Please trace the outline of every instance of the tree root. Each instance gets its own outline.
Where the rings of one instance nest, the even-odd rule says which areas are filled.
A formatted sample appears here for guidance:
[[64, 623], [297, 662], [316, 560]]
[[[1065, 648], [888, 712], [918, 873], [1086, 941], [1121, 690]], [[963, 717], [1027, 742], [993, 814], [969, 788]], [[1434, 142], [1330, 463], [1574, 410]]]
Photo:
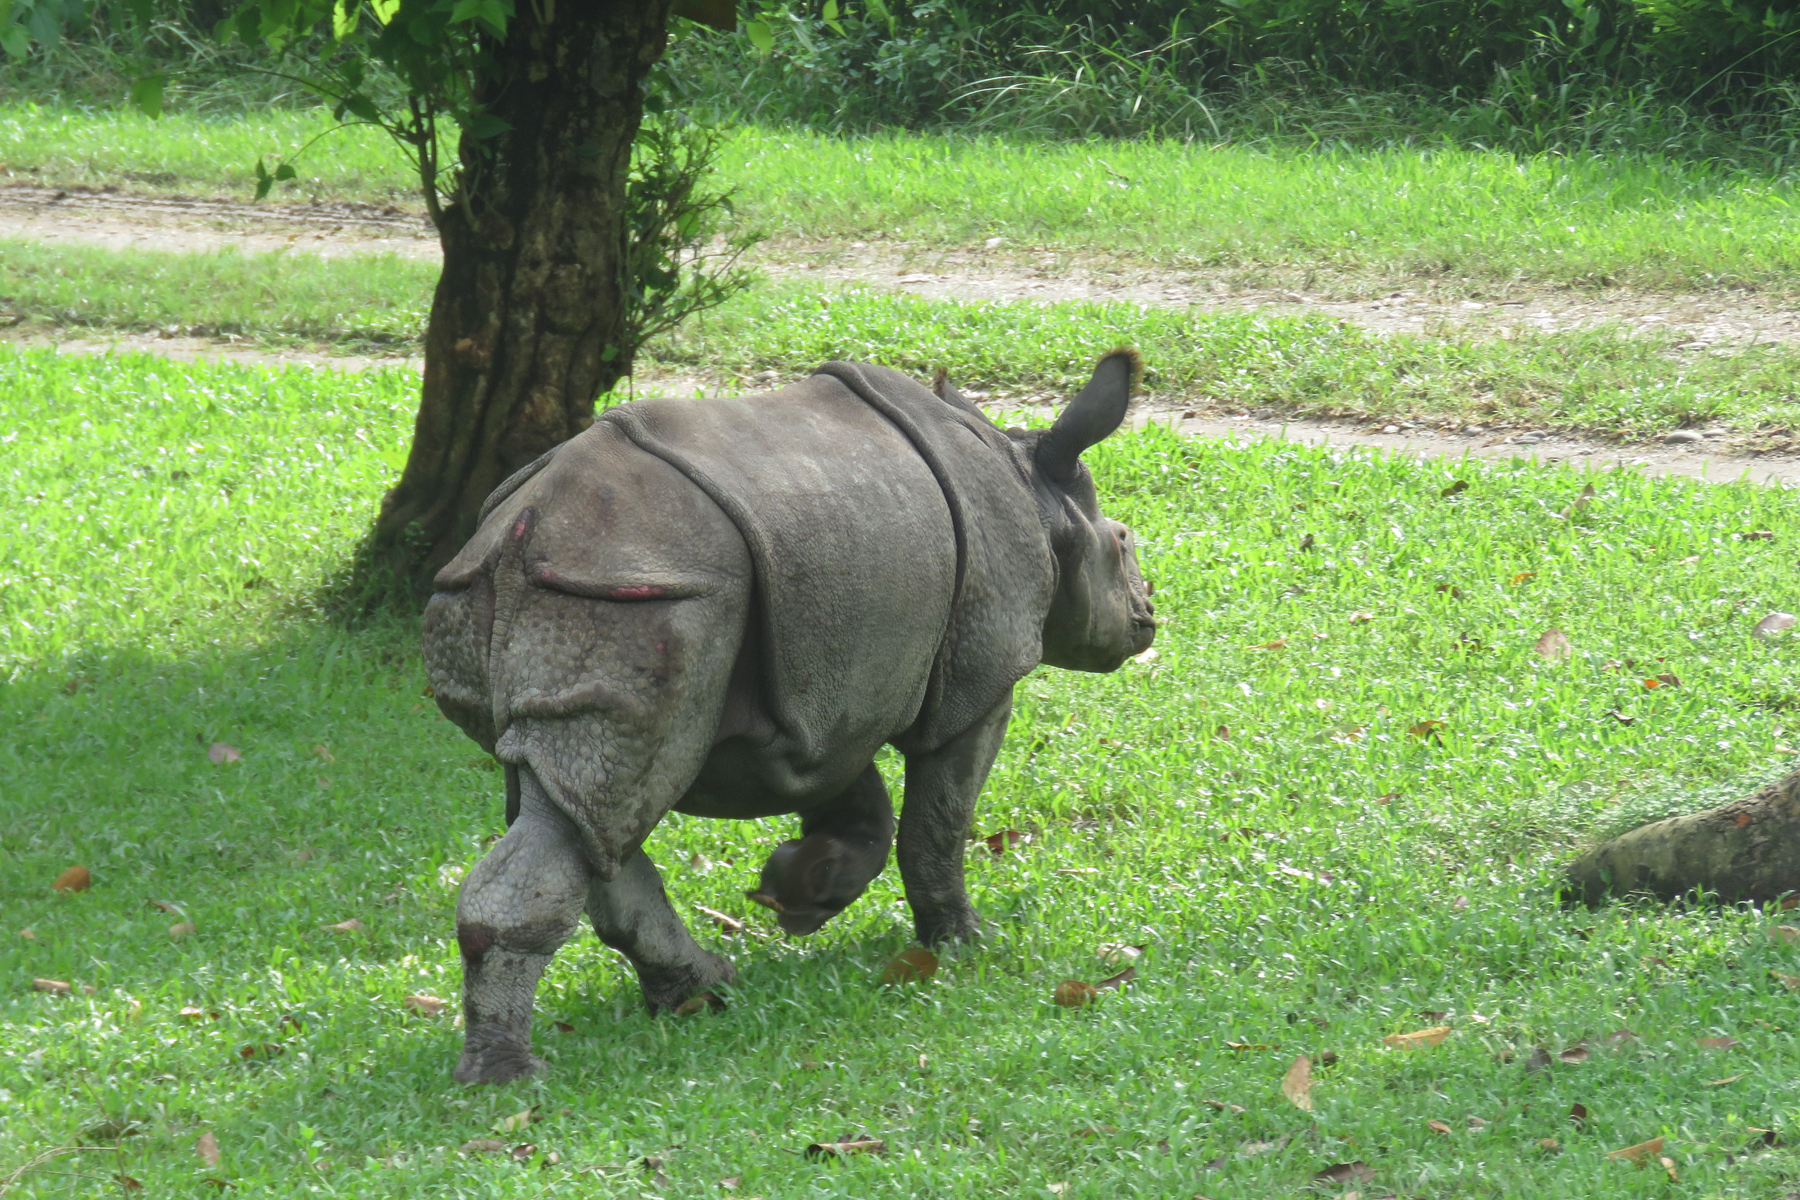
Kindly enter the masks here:
[[1566, 898], [1596, 906], [1610, 896], [1641, 894], [1667, 900], [1698, 890], [1726, 903], [1773, 901], [1787, 893], [1800, 892], [1800, 771], [1795, 771], [1743, 798], [1703, 812], [1663, 820], [1633, 830], [1587, 851], [1567, 867]]

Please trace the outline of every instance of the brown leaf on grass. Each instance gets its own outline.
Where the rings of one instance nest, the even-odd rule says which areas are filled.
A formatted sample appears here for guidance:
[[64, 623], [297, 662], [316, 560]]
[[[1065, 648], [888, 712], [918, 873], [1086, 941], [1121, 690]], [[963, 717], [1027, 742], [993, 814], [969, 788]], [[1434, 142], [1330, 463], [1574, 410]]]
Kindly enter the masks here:
[[1441, 741], [1439, 734], [1447, 726], [1443, 720], [1428, 719], [1417, 723], [1409, 727], [1408, 734], [1416, 738]]
[[206, 1167], [214, 1167], [219, 1164], [221, 1155], [216, 1136], [212, 1131], [208, 1130], [200, 1135], [195, 1144], [195, 1152]]
[[1800, 929], [1790, 925], [1780, 925], [1769, 929], [1769, 938], [1783, 945], [1793, 945], [1800, 944]]
[[1400, 792], [1395, 791], [1386, 793], [1374, 799], [1374, 803], [1382, 805], [1386, 805], [1402, 797]]
[[214, 742], [208, 747], [207, 754], [208, 759], [215, 764], [223, 764], [241, 761], [242, 753], [236, 748], [226, 743], [220, 742]]
[[1097, 947], [1096, 952], [1101, 961], [1108, 965], [1117, 965], [1121, 963], [1130, 963], [1142, 956], [1146, 946], [1108, 943], [1103, 943]]
[[1316, 1173], [1312, 1178], [1313, 1182], [1339, 1184], [1354, 1182], [1363, 1184], [1375, 1178], [1375, 1171], [1362, 1161], [1358, 1160], [1353, 1162], [1333, 1164]]
[[1795, 616], [1782, 612], [1773, 612], [1761, 619], [1752, 629], [1752, 636], [1761, 641], [1769, 641], [1777, 634], [1792, 628], [1798, 622]]
[[323, 928], [339, 932], [356, 932], [365, 928], [365, 924], [356, 918], [350, 918], [343, 921], [323, 926]]
[[1433, 1132], [1446, 1135], [1450, 1134], [1452, 1130], [1451, 1126], [1441, 1121], [1435, 1120], [1428, 1120], [1426, 1124], [1428, 1129]]
[[1573, 656], [1574, 648], [1566, 634], [1559, 628], [1553, 628], [1548, 630], [1538, 638], [1534, 646], [1534, 651], [1539, 657], [1549, 661], [1565, 661]]
[[537, 1148], [535, 1144], [521, 1144], [512, 1146], [508, 1152], [509, 1157], [518, 1162], [527, 1162], [536, 1154]]
[[235, 1184], [223, 1179], [215, 1177], [204, 1177], [199, 1181], [203, 1184], [221, 1191], [235, 1187]]
[[702, 1012], [723, 1010], [726, 1006], [724, 1000], [711, 991], [704, 991], [690, 998], [674, 1009], [674, 1016], [685, 1017], [696, 1015]]
[[413, 994], [405, 997], [401, 1003], [404, 1009], [417, 1015], [429, 1017], [438, 1015], [447, 1005], [447, 1000], [426, 994]]
[[1738, 1081], [1744, 1078], [1743, 1074], [1739, 1074], [1721, 1079], [1707, 1082], [1706, 1086], [1711, 1087], [1715, 1087], [1724, 1086]]
[[1308, 1112], [1313, 1110], [1313, 1102], [1310, 1096], [1310, 1089], [1314, 1082], [1311, 1076], [1311, 1060], [1305, 1055], [1300, 1055], [1295, 1058], [1282, 1079], [1280, 1086], [1281, 1094], [1297, 1107]]
[[1132, 658], [1133, 663], [1146, 664], [1153, 662], [1159, 656], [1159, 652], [1157, 648], [1152, 646]]
[[185, 910], [175, 903], [161, 900], [150, 899], [146, 901], [146, 906], [151, 907], [172, 915], [185, 916]]
[[575, 1027], [571, 1024], [564, 1021], [558, 1020], [552, 1022], [552, 1026], [558, 1033], [569, 1034], [575, 1032]]
[[1251, 1043], [1227, 1041], [1225, 1044], [1226, 1048], [1234, 1052], [1259, 1051], [1267, 1051], [1278, 1050], [1282, 1047], [1280, 1043]]
[[1578, 1065], [1587, 1061], [1592, 1053], [1584, 1046], [1576, 1045], [1561, 1052], [1558, 1056], [1559, 1060], [1566, 1064]]
[[881, 974], [881, 984], [894, 985], [926, 981], [933, 977], [938, 971], [939, 963], [937, 956], [930, 950], [920, 947], [915, 947], [901, 952], [887, 963]]
[[1062, 1007], [1078, 1008], [1090, 1004], [1097, 998], [1098, 992], [1092, 985], [1080, 980], [1065, 980], [1057, 985], [1053, 993], [1053, 1003]]
[[248, 1060], [260, 1057], [264, 1059], [278, 1057], [285, 1053], [285, 1048], [279, 1044], [269, 1043], [258, 1044], [252, 1043], [240, 1047], [238, 1053], [240, 1058]]
[[1775, 535], [1773, 531], [1765, 530], [1758, 531], [1741, 531], [1734, 535], [1738, 540], [1747, 541], [1762, 541], [1773, 540]]
[[178, 940], [193, 934], [197, 931], [197, 927], [192, 920], [185, 920], [169, 926], [167, 933], [172, 940]]
[[1605, 1040], [1607, 1044], [1616, 1048], [1637, 1040], [1637, 1035], [1630, 1030], [1621, 1028], [1608, 1035]]
[[1441, 1025], [1413, 1032], [1388, 1035], [1383, 1038], [1384, 1046], [1396, 1049], [1422, 1049], [1436, 1046], [1443, 1042], [1453, 1027], [1446, 1025]]
[[1511, 577], [1511, 584], [1515, 586], [1529, 581], [1535, 578], [1536, 573], [1531, 571], [1521, 571]]
[[534, 1105], [522, 1111], [500, 1119], [492, 1126], [495, 1132], [503, 1134], [513, 1133], [528, 1128], [530, 1124], [544, 1119], [538, 1113], [538, 1106]]
[[318, 744], [313, 747], [311, 753], [323, 762], [329, 764], [337, 761], [334, 755], [325, 744]]
[[488, 1137], [477, 1137], [463, 1143], [458, 1149], [465, 1154], [494, 1153], [509, 1150], [509, 1143], [500, 1139]]
[[1279, 638], [1268, 642], [1244, 647], [1247, 650], [1278, 650], [1285, 649], [1287, 645], [1287, 638]]
[[1591, 503], [1597, 494], [1593, 483], [1588, 483], [1577, 497], [1559, 514], [1562, 519], [1568, 519]]
[[1470, 485], [1466, 480], [1458, 479], [1440, 490], [1440, 498], [1446, 498], [1453, 496], [1469, 489]]
[[33, 978], [32, 983], [33, 990], [54, 994], [68, 994], [71, 990], [71, 984], [65, 981], [45, 978]]
[[1525, 1065], [1525, 1069], [1528, 1074], [1540, 1072], [1549, 1068], [1553, 1060], [1547, 1049], [1540, 1047], [1535, 1047], [1528, 1056]]
[[743, 933], [746, 928], [742, 922], [722, 912], [717, 911], [700, 904], [695, 904], [695, 909], [708, 918], [717, 926], [722, 933], [728, 936], [733, 936]]
[[1096, 991], [1121, 989], [1123, 985], [1136, 977], [1137, 969], [1135, 965], [1127, 965], [1125, 969], [1116, 974], [1105, 979], [1094, 985]]
[[1016, 830], [1006, 829], [979, 839], [989, 852], [996, 856], [1004, 855], [1008, 850], [1025, 845], [1031, 840], [1029, 834]]
[[137, 1178], [122, 1173], [112, 1176], [123, 1191], [129, 1192], [143, 1189], [144, 1185]]
[[1354, 625], [1371, 622], [1375, 619], [1375, 614], [1365, 611], [1356, 611], [1349, 615], [1348, 623]]
[[722, 1178], [718, 1181], [718, 1185], [722, 1188], [729, 1189], [734, 1189], [742, 1184], [742, 1175], [734, 1175]]
[[51, 886], [53, 890], [60, 893], [78, 892], [88, 890], [92, 882], [91, 874], [86, 866], [76, 865], [68, 868], [56, 877]]
[[1779, 981], [1787, 988], [1792, 991], [1800, 991], [1800, 976], [1786, 974], [1771, 970], [1770, 975]]
[[1673, 1159], [1667, 1156], [1659, 1156], [1658, 1163], [1665, 1171], [1672, 1182], [1678, 1182], [1678, 1177], [1676, 1165]]
[[1636, 717], [1626, 714], [1616, 708], [1609, 711], [1606, 715], [1610, 716], [1616, 720], [1621, 725], [1629, 726], [1635, 723]]
[[1542, 1138], [1537, 1143], [1538, 1147], [1546, 1152], [1553, 1153], [1559, 1152], [1561, 1148], [1558, 1140], [1554, 1138]]
[[19, 937], [27, 941], [37, 941], [37, 935], [34, 929], [28, 927], [19, 930]]
[[863, 1154], [885, 1154], [887, 1150], [885, 1142], [879, 1139], [862, 1138], [823, 1143], [808, 1144], [803, 1153], [809, 1158], [842, 1157]]
[[192, 1020], [211, 1019], [216, 1020], [220, 1018], [220, 1013], [193, 1006], [185, 1006], [178, 1011], [177, 1016], [182, 1019]]
[[1242, 1113], [1246, 1111], [1244, 1107], [1212, 1099], [1204, 1099], [1200, 1103], [1218, 1112]]
[[1703, 1049], [1728, 1049], [1736, 1046], [1740, 1043], [1737, 1038], [1726, 1036], [1712, 1036], [1699, 1039], [1697, 1044]]
[[1589, 1111], [1585, 1105], [1578, 1102], [1571, 1105], [1569, 1116], [1572, 1123], [1576, 1125], [1578, 1129], [1585, 1129], [1589, 1115]]
[[1664, 1143], [1664, 1138], [1658, 1137], [1650, 1140], [1607, 1153], [1606, 1157], [1613, 1160], [1630, 1162], [1642, 1166], [1660, 1154]]

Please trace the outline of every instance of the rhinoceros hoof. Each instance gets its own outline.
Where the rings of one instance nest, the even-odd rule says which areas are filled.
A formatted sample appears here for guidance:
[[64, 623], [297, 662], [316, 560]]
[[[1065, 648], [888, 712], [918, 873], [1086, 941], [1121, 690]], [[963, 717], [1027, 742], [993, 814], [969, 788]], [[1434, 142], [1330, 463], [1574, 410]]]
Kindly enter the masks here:
[[452, 1076], [457, 1082], [475, 1084], [501, 1084], [529, 1077], [546, 1069], [547, 1064], [529, 1051], [524, 1042], [509, 1039], [479, 1048], [465, 1048]]
[[927, 946], [978, 940], [981, 936], [982, 924], [981, 917], [970, 907], [961, 911], [935, 916], [928, 921], [920, 918], [916, 923], [915, 931], [920, 942]]
[[732, 983], [738, 972], [730, 961], [719, 956], [703, 952], [703, 960], [678, 968], [640, 968], [640, 985], [651, 1012], [674, 1010], [688, 999], [717, 985]]

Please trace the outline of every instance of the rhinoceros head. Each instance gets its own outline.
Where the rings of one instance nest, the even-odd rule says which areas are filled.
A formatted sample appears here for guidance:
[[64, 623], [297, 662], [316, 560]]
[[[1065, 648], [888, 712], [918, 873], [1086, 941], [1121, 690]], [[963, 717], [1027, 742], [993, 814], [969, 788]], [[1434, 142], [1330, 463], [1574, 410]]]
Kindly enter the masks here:
[[1088, 383], [1048, 430], [1008, 430], [1027, 460], [1057, 566], [1055, 594], [1043, 629], [1042, 662], [1062, 668], [1099, 672], [1110, 671], [1149, 647], [1155, 634], [1154, 607], [1149, 598], [1151, 589], [1141, 575], [1131, 529], [1100, 513], [1093, 477], [1079, 455], [1117, 429], [1125, 418], [1134, 385], [1141, 376], [1141, 361], [1134, 350], [1118, 349], [1102, 357]]

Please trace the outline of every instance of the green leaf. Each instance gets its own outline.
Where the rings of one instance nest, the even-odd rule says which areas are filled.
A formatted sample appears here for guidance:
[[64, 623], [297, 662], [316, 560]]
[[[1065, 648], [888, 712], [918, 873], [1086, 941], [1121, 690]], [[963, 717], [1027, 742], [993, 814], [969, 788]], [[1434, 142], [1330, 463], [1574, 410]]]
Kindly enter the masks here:
[[745, 21], [744, 31], [755, 48], [760, 52], [767, 53], [773, 51], [774, 41], [772, 31], [768, 23], [760, 20]]
[[504, 37], [511, 10], [510, 5], [501, 0], [456, 0], [450, 16], [450, 24], [477, 23], [483, 25], [496, 36]]
[[824, 0], [821, 16], [822, 21], [828, 24], [836, 23], [839, 18], [839, 12], [837, 0]]
[[24, 26], [16, 24], [0, 29], [0, 45], [11, 58], [22, 59], [29, 53], [30, 39]]
[[130, 100], [133, 106], [153, 119], [161, 118], [166, 80], [166, 76], [158, 73], [135, 80], [130, 84]]
[[255, 163], [256, 190], [254, 199], [259, 201], [265, 197], [273, 186], [274, 179], [267, 171], [261, 157]]
[[370, 6], [378, 22], [385, 26], [390, 23], [399, 9], [401, 0], [371, 0]]
[[334, 39], [340, 42], [355, 32], [360, 16], [360, 5], [358, 0], [339, 0], [333, 9], [332, 19]]
[[341, 101], [341, 107], [361, 120], [378, 123], [380, 118], [380, 110], [371, 98], [364, 93], [354, 92], [343, 97]]
[[486, 140], [511, 131], [513, 127], [506, 121], [491, 113], [482, 113], [465, 123], [463, 127], [465, 133], [478, 140]]
[[297, 174], [296, 169], [291, 165], [287, 163], [283, 163], [277, 167], [273, 175], [273, 179], [279, 181], [289, 180], [295, 178]]

